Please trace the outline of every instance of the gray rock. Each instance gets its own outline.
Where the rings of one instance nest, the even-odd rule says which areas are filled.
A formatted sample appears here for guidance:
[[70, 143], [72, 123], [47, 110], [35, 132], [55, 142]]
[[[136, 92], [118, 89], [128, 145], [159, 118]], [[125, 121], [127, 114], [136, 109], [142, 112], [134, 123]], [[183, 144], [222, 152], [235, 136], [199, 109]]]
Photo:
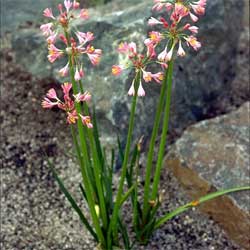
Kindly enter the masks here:
[[59, 0], [53, 0], [55, 1], [46, 0], [35, 0], [37, 1], [29, 0], [12, 0], [4, 1], [6, 0], [1, 0], [1, 7], [3, 11], [1, 12], [5, 14], [2, 16], [1, 31], [4, 35], [5, 32], [15, 32], [17, 28], [19, 28], [23, 26], [29, 26], [33, 24], [33, 23], [43, 19], [42, 14], [44, 9], [50, 6], [54, 8], [56, 8], [57, 4], [61, 3], [63, 1]]
[[[204, 121], [187, 129], [183, 135], [172, 147], [166, 158], [165, 165], [172, 170], [174, 174], [189, 195], [195, 199], [215, 190], [221, 190], [236, 187], [245, 186], [249, 186], [250, 182], [250, 161], [249, 157], [250, 143], [249, 113], [250, 109], [250, 104], [248, 101], [238, 110], [226, 115], [210, 120]], [[222, 225], [231, 238], [247, 249], [249, 249], [250, 209], [250, 191], [245, 191], [228, 195], [214, 200], [201, 206], [203, 211], [212, 216], [218, 223]]]

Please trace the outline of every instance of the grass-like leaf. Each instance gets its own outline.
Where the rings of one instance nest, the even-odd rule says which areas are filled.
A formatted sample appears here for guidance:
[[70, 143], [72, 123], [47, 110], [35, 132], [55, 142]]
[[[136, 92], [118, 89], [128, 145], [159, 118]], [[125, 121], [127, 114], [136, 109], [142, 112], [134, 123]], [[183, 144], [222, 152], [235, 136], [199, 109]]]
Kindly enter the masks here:
[[183, 206], [179, 207], [173, 211], [167, 214], [156, 222], [154, 228], [155, 229], [159, 228], [160, 226], [177, 215], [178, 215], [184, 212], [193, 207], [199, 206], [201, 204], [208, 201], [213, 199], [224, 195], [230, 193], [247, 190], [250, 190], [250, 186], [246, 187], [243, 187], [235, 188], [224, 190], [219, 191], [206, 195]]
[[130, 194], [134, 191], [135, 185], [134, 185], [131, 187], [130, 188], [122, 197], [120, 202], [120, 206], [122, 206], [123, 203], [129, 198]]
[[124, 245], [125, 250], [129, 250], [131, 249], [129, 237], [126, 226], [123, 224], [121, 219], [119, 216], [118, 220], [118, 224], [119, 224], [118, 228], [120, 231], [123, 239]]
[[48, 158], [48, 162], [51, 170], [60, 188], [60, 189], [64, 194], [71, 205], [72, 207], [78, 215], [83, 224], [85, 225], [88, 230], [97, 242], [98, 242], [98, 238], [96, 234], [89, 223], [86, 218], [77, 204], [74, 199], [66, 188], [63, 182], [58, 175], [53, 165]]

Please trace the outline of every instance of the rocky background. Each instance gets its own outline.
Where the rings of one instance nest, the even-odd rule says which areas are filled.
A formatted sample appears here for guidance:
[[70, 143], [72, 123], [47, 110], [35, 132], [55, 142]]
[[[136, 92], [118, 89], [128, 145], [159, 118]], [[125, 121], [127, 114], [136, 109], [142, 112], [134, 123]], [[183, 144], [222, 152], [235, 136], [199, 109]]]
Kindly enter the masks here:
[[[57, 74], [58, 65], [50, 65], [46, 58], [46, 45], [39, 31], [39, 26], [43, 21], [42, 12], [44, 8], [55, 5], [62, 1], [34, 0], [1, 0], [1, 137], [2, 141], [1, 154], [2, 163], [1, 174], [1, 245], [3, 249], [93, 249], [93, 244], [57, 187], [42, 156], [44, 150], [53, 158], [59, 171], [75, 194], [79, 196], [77, 188], [80, 179], [76, 166], [64, 153], [71, 148], [71, 143], [63, 115], [56, 111], [50, 112], [42, 110], [40, 106], [41, 97], [52, 87], [58, 88], [57, 83], [61, 81]], [[216, 189], [249, 184], [249, 106], [246, 102], [250, 100], [249, 81], [249, 12], [248, 0], [214, 0], [208, 2], [207, 14], [199, 24], [201, 32], [200, 37], [204, 48], [198, 53], [191, 53], [186, 58], [177, 62], [175, 66], [174, 83], [171, 120], [169, 136], [169, 147], [162, 182], [162, 188], [167, 190], [163, 211], [166, 211], [192, 198]], [[141, 43], [148, 33], [146, 24], [147, 18], [151, 16], [152, 0], [114, 0], [106, 4], [90, 9], [91, 19], [83, 25], [96, 34], [95, 46], [105, 51], [101, 64], [95, 68], [89, 68], [85, 88], [92, 92], [102, 130], [102, 140], [108, 146], [113, 146], [116, 132], [124, 137], [127, 128], [129, 101], [126, 92], [131, 82], [130, 73], [115, 79], [110, 73], [111, 65], [120, 61], [114, 49], [122, 41], [135, 41]], [[174, 220], [155, 235], [148, 249], [249, 249], [249, 193], [227, 196], [228, 201], [223, 200], [202, 209], [210, 216], [192, 211]], [[152, 125], [159, 86], [152, 84], [146, 86], [147, 97], [140, 100], [135, 138], [145, 134], [146, 144]], [[215, 211], [218, 206], [229, 213], [216, 215]], [[87, 6], [89, 1], [81, 1]]]

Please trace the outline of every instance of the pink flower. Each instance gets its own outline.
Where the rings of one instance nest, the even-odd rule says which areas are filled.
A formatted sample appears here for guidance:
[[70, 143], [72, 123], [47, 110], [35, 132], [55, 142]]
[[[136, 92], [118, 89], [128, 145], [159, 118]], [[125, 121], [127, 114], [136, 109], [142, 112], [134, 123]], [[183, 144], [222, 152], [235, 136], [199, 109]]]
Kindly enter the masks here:
[[186, 54], [183, 48], [182, 47], [181, 41], [179, 41], [179, 47], [177, 52], [178, 56], [183, 57], [186, 55]]
[[134, 54], [138, 53], [137, 52], [137, 47], [135, 43], [133, 42], [132, 42], [128, 44], [129, 50], [131, 52]]
[[201, 44], [197, 39], [197, 38], [193, 36], [188, 36], [190, 37], [186, 37], [185, 39], [187, 42], [188, 47], [190, 45], [193, 49], [197, 51], [200, 47], [201, 49]]
[[[50, 109], [56, 106], [67, 113], [67, 122], [70, 124], [75, 124], [79, 117], [80, 116], [82, 121], [88, 128], [92, 128], [94, 126], [91, 124], [90, 117], [88, 116], [84, 116], [80, 114], [78, 115], [78, 114], [75, 108], [75, 103], [71, 98], [69, 95], [72, 88], [72, 84], [70, 83], [63, 83], [65, 84], [61, 85], [64, 95], [64, 102], [61, 101], [57, 96], [56, 91], [52, 88], [47, 92], [46, 96], [43, 100], [42, 103], [42, 107], [48, 109]], [[92, 98], [89, 92], [85, 92], [84, 94], [78, 93], [77, 95], [73, 95], [74, 97], [76, 102], [79, 102], [88, 101]]]
[[65, 0], [64, 3], [65, 9], [66, 7], [67, 12], [69, 12], [69, 11], [72, 6], [72, 2], [69, 0]]
[[158, 60], [163, 62], [167, 62], [171, 60], [173, 55], [174, 46], [173, 45], [169, 52], [167, 52], [167, 47], [165, 48], [163, 52], [161, 52], [158, 56]]
[[96, 49], [92, 46], [87, 49], [87, 54], [90, 60], [93, 65], [98, 65], [100, 61], [100, 58], [102, 54], [102, 50], [98, 49]]
[[84, 94], [79, 93], [75, 95], [73, 95], [75, 99], [75, 100], [77, 103], [82, 102], [87, 102], [91, 100], [91, 95], [90, 93], [86, 91]]
[[173, 4], [171, 3], [166, 3], [166, 1], [164, 0], [154, 0], [155, 5], [153, 6], [152, 10], [156, 11], [160, 11], [165, 7], [168, 13], [173, 7]]
[[113, 65], [112, 68], [112, 74], [116, 76], [119, 76], [122, 72], [124, 68], [123, 66], [119, 65]]
[[182, 4], [182, 3], [179, 2], [174, 5], [174, 10], [171, 16], [171, 20], [178, 22], [176, 23], [180, 22], [181, 19], [189, 14], [189, 11], [187, 7]]
[[69, 69], [69, 63], [67, 63], [66, 66], [64, 66], [61, 70], [60, 68], [59, 73], [62, 77], [66, 77], [68, 75]]
[[154, 43], [157, 44], [161, 42], [159, 41], [161, 41], [163, 37], [162, 33], [155, 31], [153, 31], [149, 33], [150, 40]]
[[57, 6], [60, 13], [61, 14], [63, 14], [63, 5], [62, 4], [58, 4], [58, 6]]
[[166, 60], [169, 61], [172, 59], [174, 47], [173, 45], [171, 49], [167, 54]]
[[191, 19], [192, 19], [193, 22], [197, 22], [198, 21], [198, 17], [193, 14], [190, 12], [189, 14]]
[[134, 96], [135, 94], [134, 81], [134, 79], [129, 89], [128, 94], [130, 96]]
[[168, 64], [164, 62], [158, 62], [162, 67], [163, 70], [168, 68]]
[[93, 123], [92, 125], [91, 120], [89, 116], [86, 116], [80, 115], [81, 119], [83, 124], [85, 125], [89, 128], [93, 128]]
[[80, 79], [84, 77], [84, 73], [82, 67], [81, 67], [79, 71], [77, 66], [76, 69], [74, 79], [77, 81], [82, 80]]
[[197, 34], [199, 29], [197, 26], [191, 26], [188, 28], [192, 33]]
[[73, 4], [73, 8], [76, 9], [78, 9], [80, 7], [80, 3], [75, 0], [74, 0]]
[[154, 4], [155, 3], [153, 7], [152, 6], [152, 10], [157, 11], [161, 11], [163, 9], [164, 5], [164, 2], [163, 4], [161, 0], [154, 0]]
[[166, 60], [167, 56], [167, 47], [165, 47], [165, 49], [158, 55], [158, 59], [160, 62], [164, 62], [168, 60]]
[[117, 51], [121, 53], [127, 53], [129, 49], [128, 43], [124, 42], [126, 43], [120, 43], [118, 47]]
[[50, 18], [55, 19], [54, 14], [53, 16], [52, 9], [50, 8], [46, 8], [43, 13], [44, 16]]
[[64, 52], [61, 50], [57, 48], [56, 48], [54, 44], [49, 44], [49, 48], [48, 46], [49, 51], [48, 60], [52, 63], [53, 63], [59, 58], [63, 55]]
[[62, 42], [67, 46], [68, 46], [68, 42], [66, 37], [62, 34], [60, 34], [59, 37]]
[[80, 18], [85, 19], [83, 20], [87, 20], [89, 18], [89, 14], [87, 9], [82, 9], [80, 12]]
[[152, 74], [153, 73], [142, 70], [143, 74], [143, 78], [145, 81], [146, 82], [150, 82], [152, 79]]
[[60, 103], [58, 101], [54, 102], [49, 99], [50, 98], [45, 97], [43, 101], [42, 100], [42, 104], [41, 104], [43, 108], [49, 109], [53, 108], [53, 107], [58, 105]]
[[94, 38], [94, 34], [91, 32], [84, 33], [82, 32], [77, 32], [76, 35], [78, 39], [80, 44], [81, 44], [81, 46], [87, 43], [88, 42], [92, 41]]
[[150, 26], [159, 25], [157, 24], [162, 24], [164, 23], [160, 21], [153, 17], [151, 17], [148, 21], [148, 25]]
[[76, 110], [74, 109], [73, 111], [69, 112], [67, 112], [67, 122], [70, 124], [75, 124], [78, 119], [78, 115]]
[[169, 29], [169, 25], [167, 21], [162, 17], [161, 16], [160, 20], [163, 24], [163, 27], [167, 29], [168, 27]]
[[54, 44], [56, 42], [57, 36], [57, 32], [52, 32], [50, 36], [47, 38], [47, 42], [50, 44]]
[[44, 36], [48, 36], [52, 34], [52, 32], [51, 28], [53, 27], [53, 23], [46, 23], [48, 24], [44, 24], [40, 26], [40, 28]]
[[153, 31], [149, 33], [149, 38], [144, 41], [144, 43], [147, 47], [147, 56], [151, 58], [155, 57], [156, 56], [155, 47], [156, 47], [158, 43], [159, 44], [163, 37], [163, 35], [159, 32]]
[[66, 98], [67, 100], [69, 98], [69, 94], [71, 89], [72, 89], [72, 84], [68, 82], [65, 83], [61, 86], [63, 90], [64, 95]]
[[190, 5], [194, 11], [197, 15], [204, 15], [205, 11], [205, 7], [201, 6], [203, 5], [195, 4], [190, 4]]
[[142, 82], [140, 80], [140, 82], [137, 95], [140, 97], [141, 97], [145, 96], [145, 92], [142, 86]]
[[[141, 97], [144, 96], [145, 96], [145, 92], [142, 86], [141, 80], [138, 88], [137, 95]], [[129, 97], [130, 96], [134, 96], [135, 94], [135, 88], [134, 86], [135, 80], [133, 80], [132, 84], [128, 92]]]
[[147, 47], [147, 56], [150, 58], [154, 58], [156, 56], [156, 52], [155, 50], [156, 44], [152, 43], [153, 42], [149, 39], [146, 39], [144, 42]]
[[162, 79], [163, 81], [164, 75], [162, 72], [157, 72], [159, 73], [151, 74], [151, 75], [154, 80], [158, 83], [161, 83]]
[[199, 5], [200, 5], [200, 6], [205, 8], [206, 6], [206, 1], [208, 0], [200, 0], [196, 3]]
[[46, 95], [48, 98], [58, 100], [58, 99], [55, 89], [51, 88]]

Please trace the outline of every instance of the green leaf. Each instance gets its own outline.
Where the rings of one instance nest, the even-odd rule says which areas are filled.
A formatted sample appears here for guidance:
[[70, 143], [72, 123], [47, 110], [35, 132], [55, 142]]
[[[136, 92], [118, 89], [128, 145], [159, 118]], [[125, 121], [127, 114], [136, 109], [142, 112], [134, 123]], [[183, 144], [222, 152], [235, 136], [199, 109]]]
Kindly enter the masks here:
[[82, 185], [83, 184], [79, 184], [80, 189], [83, 196], [86, 201], [87, 203], [88, 201], [87, 200], [87, 196], [85, 191]]
[[64, 185], [63, 181], [60, 178], [54, 168], [52, 163], [51, 163], [48, 158], [48, 162], [51, 170], [62, 192], [63, 192], [67, 199], [70, 203], [72, 207], [78, 215], [80, 218], [82, 222], [86, 227], [88, 230], [92, 235], [97, 242], [98, 242], [98, 238], [96, 234], [89, 223], [86, 218], [77, 204], [74, 199], [68, 191]]
[[136, 164], [138, 157], [139, 153], [137, 145], [136, 145], [133, 151], [132, 159], [131, 160], [129, 169], [127, 169], [126, 178], [128, 186], [129, 187], [131, 187], [133, 185], [133, 181], [134, 171], [133, 172], [134, 167]]
[[122, 148], [120, 139], [118, 135], [117, 136], [117, 142], [118, 146], [119, 154], [120, 157], [122, 162], [123, 162], [124, 156], [124, 154]]
[[98, 156], [100, 162], [103, 163], [104, 161], [103, 157], [104, 158], [102, 149], [99, 137], [99, 132], [96, 116], [96, 111], [94, 107], [93, 112], [93, 118], [92, 116], [93, 122], [93, 133], [96, 146], [96, 148]]
[[124, 194], [126, 195], [123, 195], [120, 201], [120, 206], [122, 206], [122, 205], [128, 198], [133, 191], [135, 187], [135, 185], [134, 185]]
[[246, 187], [243, 187], [235, 188], [224, 190], [218, 191], [204, 196], [198, 199], [188, 203], [185, 205], [180, 207], [169, 213], [157, 221], [154, 228], [155, 229], [159, 228], [162, 224], [171, 219], [175, 216], [180, 214], [184, 212], [193, 207], [195, 207], [203, 203], [213, 199], [224, 195], [230, 193], [247, 190], [250, 190], [250, 186]]
[[131, 248], [130, 246], [130, 242], [126, 226], [123, 225], [125, 224], [123, 224], [121, 219], [119, 216], [118, 221], [118, 225], [119, 223], [118, 230], [120, 230], [123, 240], [124, 244], [125, 250], [130, 250]]
[[111, 161], [110, 170], [113, 174], [115, 159], [115, 151], [113, 148], [111, 151]]

